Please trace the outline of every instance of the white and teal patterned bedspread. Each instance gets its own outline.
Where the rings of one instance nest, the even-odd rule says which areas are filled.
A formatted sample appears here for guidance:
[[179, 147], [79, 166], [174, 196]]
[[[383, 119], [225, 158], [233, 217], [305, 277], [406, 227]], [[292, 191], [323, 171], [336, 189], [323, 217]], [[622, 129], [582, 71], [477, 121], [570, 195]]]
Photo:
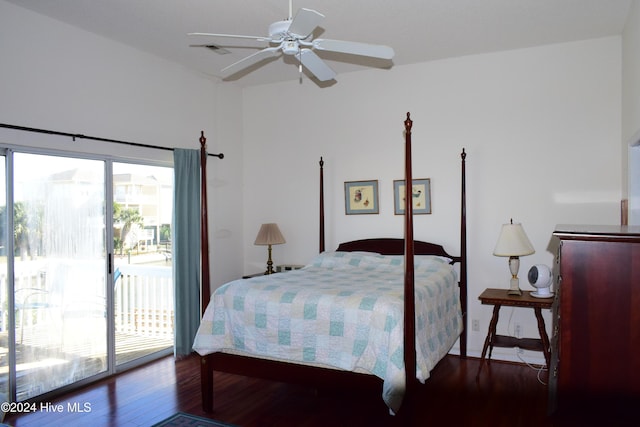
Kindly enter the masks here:
[[[356, 252], [324, 252], [303, 269], [231, 282], [216, 290], [207, 308], [196, 336], [193, 349], [201, 355], [222, 351], [238, 351], [246, 354], [306, 364], [323, 365], [350, 371], [366, 371], [383, 379], [383, 399], [394, 413], [399, 409], [405, 389], [403, 346], [403, 292], [404, 274], [403, 257]], [[462, 325], [456, 273], [448, 261], [437, 257], [415, 256], [417, 377], [423, 383], [435, 365], [451, 348], [460, 334]]]

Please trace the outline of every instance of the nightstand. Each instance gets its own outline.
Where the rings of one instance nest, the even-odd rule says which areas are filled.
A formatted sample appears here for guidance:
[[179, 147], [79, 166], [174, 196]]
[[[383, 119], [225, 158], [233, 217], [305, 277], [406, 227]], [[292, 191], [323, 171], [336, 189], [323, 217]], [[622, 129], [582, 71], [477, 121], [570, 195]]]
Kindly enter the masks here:
[[[479, 375], [485, 361], [485, 356], [489, 348], [488, 362], [490, 360], [493, 347], [517, 347], [527, 350], [539, 351], [543, 352], [547, 366], [550, 364], [550, 345], [548, 336], [546, 332], [545, 323], [541, 313], [541, 309], [551, 309], [553, 302], [553, 297], [547, 298], [538, 298], [531, 296], [531, 291], [523, 291], [522, 296], [507, 295], [508, 289], [487, 289], [478, 297], [482, 304], [494, 306], [492, 319], [489, 326], [488, 333], [484, 343], [478, 374]], [[502, 306], [521, 307], [533, 308], [537, 320], [540, 339], [530, 338], [519, 338], [496, 334], [496, 328], [499, 316], [499, 311]]]

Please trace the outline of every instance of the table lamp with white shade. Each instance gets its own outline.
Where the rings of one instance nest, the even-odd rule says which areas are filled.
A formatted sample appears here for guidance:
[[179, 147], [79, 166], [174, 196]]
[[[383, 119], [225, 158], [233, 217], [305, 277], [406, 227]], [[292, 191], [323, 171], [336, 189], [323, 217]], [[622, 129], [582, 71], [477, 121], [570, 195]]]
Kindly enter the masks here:
[[510, 280], [510, 287], [507, 295], [522, 295], [519, 285], [518, 273], [520, 262], [519, 257], [522, 256], [533, 254], [535, 251], [522, 226], [520, 223], [513, 223], [512, 219], [509, 224], [503, 224], [494, 252], [495, 256], [509, 257], [509, 266], [512, 276]]

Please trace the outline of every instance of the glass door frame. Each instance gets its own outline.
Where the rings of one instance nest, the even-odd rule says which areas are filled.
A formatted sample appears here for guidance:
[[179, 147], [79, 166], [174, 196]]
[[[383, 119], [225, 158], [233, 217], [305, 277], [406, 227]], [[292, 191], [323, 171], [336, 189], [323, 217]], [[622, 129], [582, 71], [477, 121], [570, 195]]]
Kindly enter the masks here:
[[5, 168], [5, 183], [7, 218], [5, 223], [0, 226], [6, 227], [7, 275], [8, 326], [8, 401], [16, 401], [17, 389], [16, 321], [15, 282], [15, 257], [14, 226], [14, 153], [22, 153], [95, 160], [104, 162], [104, 173], [105, 197], [104, 201], [105, 233], [105, 294], [107, 299], [106, 310], [106, 324], [107, 366], [105, 370], [94, 375], [44, 393], [28, 400], [41, 401], [126, 370], [134, 368], [150, 361], [173, 353], [173, 347], [120, 365], [116, 365], [116, 349], [114, 293], [114, 286], [110, 286], [114, 280], [114, 264], [115, 259], [113, 206], [114, 202], [113, 185], [113, 163], [129, 163], [135, 165], [141, 165], [173, 168], [173, 165], [162, 161], [143, 161], [136, 159], [106, 155], [18, 146], [0, 143], [0, 155], [4, 156]]
[[5, 234], [7, 240], [6, 244], [7, 250], [7, 294], [6, 296], [8, 303], [8, 391], [7, 400], [13, 402], [16, 400], [17, 389], [16, 382], [17, 373], [16, 339], [15, 283], [14, 264], [15, 249], [14, 232], [14, 203], [13, 180], [13, 150], [5, 148], [2, 151], [4, 157], [5, 167], [5, 176], [6, 212], [6, 222], [0, 226], [6, 227]]

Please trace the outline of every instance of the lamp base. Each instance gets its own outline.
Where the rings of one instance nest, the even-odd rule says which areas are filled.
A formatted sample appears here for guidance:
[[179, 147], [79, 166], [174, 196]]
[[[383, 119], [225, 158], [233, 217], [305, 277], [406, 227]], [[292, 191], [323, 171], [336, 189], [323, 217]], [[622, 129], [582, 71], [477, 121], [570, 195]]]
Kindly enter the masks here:
[[507, 293], [509, 295], [517, 296], [521, 296], [522, 292], [519, 287], [519, 280], [516, 276], [516, 278], [511, 278], [510, 283], [510, 288]]
[[269, 275], [274, 273], [273, 263], [272, 258], [272, 246], [270, 243], [268, 246], [268, 254], [267, 269], [264, 274], [265, 275]]

